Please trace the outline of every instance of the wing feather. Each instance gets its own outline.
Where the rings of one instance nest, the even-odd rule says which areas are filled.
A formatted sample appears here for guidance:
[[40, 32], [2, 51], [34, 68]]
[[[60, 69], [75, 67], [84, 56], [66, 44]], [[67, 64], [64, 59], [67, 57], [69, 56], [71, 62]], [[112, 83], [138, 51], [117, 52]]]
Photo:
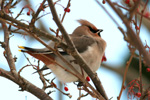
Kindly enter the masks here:
[[[88, 46], [90, 46], [95, 43], [97, 42], [91, 37], [86, 35], [83, 35], [79, 37], [73, 37], [71, 38], [75, 46], [79, 53], [81, 53], [87, 50], [88, 48]], [[25, 50], [21, 50], [23, 51], [26, 52], [24, 51], [29, 51], [35, 54], [52, 54], [54, 53], [50, 50], [46, 48], [40, 49], [27, 47], [21, 46], [18, 47]], [[67, 55], [67, 54], [63, 49], [58, 46], [58, 51], [63, 55]]]

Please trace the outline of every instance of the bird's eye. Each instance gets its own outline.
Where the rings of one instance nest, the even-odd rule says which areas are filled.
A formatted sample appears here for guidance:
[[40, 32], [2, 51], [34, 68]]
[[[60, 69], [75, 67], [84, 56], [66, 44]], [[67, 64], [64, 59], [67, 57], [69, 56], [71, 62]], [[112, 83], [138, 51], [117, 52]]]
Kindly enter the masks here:
[[88, 26], [91, 32], [96, 33], [98, 31], [96, 30], [95, 30], [89, 26]]
[[97, 34], [101, 37], [101, 34], [100, 33], [104, 30], [100, 29], [94, 30], [94, 29], [89, 26], [88, 26], [91, 32]]

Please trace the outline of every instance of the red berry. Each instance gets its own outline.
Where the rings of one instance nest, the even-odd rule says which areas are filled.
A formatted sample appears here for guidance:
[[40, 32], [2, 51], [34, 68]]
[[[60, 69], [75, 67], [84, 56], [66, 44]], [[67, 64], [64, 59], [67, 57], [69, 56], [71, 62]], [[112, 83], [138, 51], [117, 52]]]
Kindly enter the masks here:
[[125, 3], [128, 4], [130, 3], [130, 0], [126, 0]]
[[139, 30], [140, 29], [139, 26], [135, 26], [135, 29]]
[[143, 15], [148, 18], [150, 14], [149, 12], [147, 12]]
[[146, 71], [149, 72], [150, 72], [150, 68], [147, 68]]
[[105, 55], [102, 57], [102, 58], [101, 62], [106, 61], [107, 61], [107, 59]]
[[5, 7], [4, 9], [5, 13], [9, 14], [8, 13], [10, 12], [8, 8], [9, 7]]
[[64, 87], [64, 90], [67, 91], [69, 90], [68, 87]]
[[135, 94], [137, 97], [141, 97], [141, 93], [139, 92]]
[[105, 4], [106, 2], [107, 1], [103, 0], [102, 3]]
[[70, 9], [69, 8], [65, 8], [64, 11], [69, 13], [70, 11]]
[[86, 78], [87, 81], [90, 81], [90, 77], [88, 75]]
[[30, 11], [28, 11], [27, 13], [28, 17], [30, 15]]

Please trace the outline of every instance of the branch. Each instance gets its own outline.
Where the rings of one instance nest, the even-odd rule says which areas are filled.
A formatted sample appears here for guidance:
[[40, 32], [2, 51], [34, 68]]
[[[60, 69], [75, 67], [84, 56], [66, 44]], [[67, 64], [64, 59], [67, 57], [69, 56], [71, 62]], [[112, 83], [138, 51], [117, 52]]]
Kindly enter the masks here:
[[129, 67], [133, 57], [133, 53], [130, 57], [129, 61], [127, 62], [124, 74], [123, 78], [122, 85], [119, 95], [117, 98], [119, 100], [120, 100], [122, 93], [125, 88], [124, 89], [125, 85], [124, 87], [125, 83], [125, 82], [128, 70]]
[[[60, 40], [54, 36], [44, 32], [45, 31], [42, 31], [34, 27], [30, 27], [30, 29], [28, 28], [29, 26], [23, 23], [22, 23], [11, 17], [10, 17], [4, 13], [2, 13], [2, 14], [5, 19], [6, 17], [8, 21], [9, 18], [10, 21], [14, 22], [12, 23], [8, 22], [3, 19], [1, 20], [3, 20], [7, 23], [18, 28], [22, 29], [27, 32], [28, 32], [28, 34], [32, 36], [44, 45], [51, 50], [50, 47], [39, 39], [37, 36], [41, 36], [42, 37], [43, 36], [49, 39], [54, 41], [56, 43], [60, 45], [65, 51], [70, 51], [66, 49], [68, 49], [67, 45], [65, 45], [65, 44], [60, 41], [62, 40]], [[18, 24], [16, 25], [12, 24], [14, 23], [15, 22]], [[84, 77], [80, 76], [81, 79]], [[51, 51], [54, 51], [55, 54], [55, 51], [53, 50]], [[31, 34], [34, 33], [36, 34]], [[86, 81], [85, 82], [88, 84]], [[1, 15], [1, 11], [0, 13]], [[73, 66], [72, 68], [74, 68]], [[79, 75], [78, 73], [77, 75]]]
[[68, 34], [62, 25], [59, 19], [57, 14], [53, 3], [52, 0], [47, 0], [51, 11], [53, 16], [53, 18], [55, 22], [59, 28], [59, 29], [63, 35], [64, 38], [69, 48], [69, 51], [66, 51], [73, 56], [77, 61], [78, 63], [85, 71], [91, 78], [96, 88], [100, 94], [103, 94], [101, 95], [105, 97], [104, 98], [108, 100], [108, 98], [98, 77], [93, 73], [84, 60], [78, 52], [75, 47], [73, 43], [68, 35]]
[[[52, 100], [52, 98], [47, 95], [43, 90], [37, 87], [23, 78], [19, 76], [16, 70], [15, 63], [14, 65], [14, 60], [12, 56], [12, 54], [10, 50], [9, 43], [9, 38], [10, 40], [9, 36], [10, 32], [8, 30], [7, 26], [5, 22], [5, 20], [1, 19], [0, 20], [1, 24], [2, 22], [2, 27], [4, 31], [4, 44], [5, 52], [5, 56], [9, 65], [11, 71], [9, 72], [10, 71], [6, 71], [1, 68], [0, 69], [0, 76], [2, 76], [14, 82], [19, 85], [22, 89], [23, 90], [25, 90], [31, 93], [40, 99], [45, 100]], [[4, 11], [3, 14], [5, 14]]]
[[9, 36], [10, 32], [9, 32], [5, 22], [1, 20], [0, 19], [0, 24], [1, 22], [2, 26], [4, 33], [4, 46], [6, 53], [6, 58], [10, 68], [11, 72], [16, 71], [16, 70], [13, 57], [12, 58], [12, 54], [10, 50], [9, 43]]
[[30, 22], [31, 26], [34, 25], [37, 18], [39, 14], [44, 8], [44, 4], [46, 1], [47, 0], [43, 0], [43, 1], [40, 5], [38, 9], [34, 15], [33, 16], [31, 20], [31, 24]]
[[8, 71], [6, 71], [1, 68], [0, 69], [0, 76], [2, 76], [10, 80], [19, 85], [22, 89], [22, 91], [25, 90], [31, 93], [41, 100], [53, 100], [50, 96], [46, 94], [43, 90], [37, 87], [22, 77], [17, 75], [19, 74], [16, 72], [14, 74], [16, 78], [17, 76], [17, 79], [13, 77], [12, 73]]
[[136, 12], [139, 5], [141, 1], [142, 0], [137, 0], [139, 1], [136, 1], [134, 5], [130, 11], [130, 19], [129, 17], [130, 21], [131, 21]]
[[[51, 50], [52, 52], [53, 50], [53, 53], [59, 57], [60, 57], [60, 59], [70, 67], [75, 73], [73, 73], [69, 70], [65, 68], [56, 62], [55, 62], [57, 65], [65, 70], [75, 76], [81, 80], [82, 80], [83, 83], [85, 83], [85, 85], [89, 87], [93, 92], [97, 94], [97, 91], [90, 85], [78, 71], [65, 59], [64, 58], [60, 53], [54, 50], [48, 45], [44, 42], [38, 37], [34, 34], [32, 34], [29, 32], [27, 32], [31, 35], [42, 44], [47, 48]], [[96, 96], [99, 97], [99, 95]], [[53, 62], [52, 60], [51, 62]], [[49, 60], [50, 60], [50, 59], [49, 58]]]
[[118, 11], [117, 7], [116, 9], [115, 7], [111, 1], [110, 0], [106, 0], [108, 3], [117, 14], [122, 20], [127, 28], [128, 29], [127, 34], [128, 37], [130, 41], [130, 43], [138, 49], [141, 55], [143, 55], [143, 57], [147, 65], [150, 65], [150, 56], [146, 50], [145, 49], [139, 37], [138, 37], [130, 26], [130, 20], [129, 20], [126, 18], [124, 16], [122, 12]]
[[[26, 30], [30, 30], [34, 33], [39, 37], [44, 37], [48, 39], [53, 41], [61, 46], [65, 51], [70, 51], [68, 50], [67, 49], [68, 46], [59, 39], [56, 37], [52, 35], [37, 28], [33, 27], [28, 27], [30, 26], [17, 20], [12, 17], [11, 17], [3, 12], [1, 10], [0, 13], [0, 19], [4, 21], [8, 24], [12, 24], [13, 22], [13, 26], [18, 27], [16, 28], [20, 27], [20, 29], [22, 29], [26, 31]], [[12, 22], [12, 23], [5, 21], [7, 20]]]
[[[85, 61], [81, 60], [80, 61], [81, 57], [76, 55], [72, 49], [73, 48], [69, 48], [72, 46], [70, 44], [70, 47], [68, 46], [59, 39], [54, 36], [43, 31], [38, 29], [39, 28], [32, 27], [28, 27], [30, 26], [17, 20], [13, 18], [1, 11], [0, 12], [0, 19], [1, 19], [6, 22], [6, 23], [14, 26], [18, 28], [22, 29], [26, 31], [26, 30], [30, 31], [35, 34], [39, 37], [44, 37], [48, 39], [53, 41], [58, 44], [66, 51], [70, 54], [70, 53], [75, 56], [75, 57], [80, 64], [80, 65], [85, 66], [86, 66], [88, 65], [85, 65], [83, 62]], [[89, 75], [93, 81], [98, 91], [102, 91], [100, 90], [103, 89], [103, 86], [102, 88], [101, 83], [95, 74], [92, 73], [88, 66], [87, 69], [86, 67], [84, 69], [86, 70], [84, 71], [89, 70], [87, 73], [91, 74]], [[102, 92], [100, 92], [103, 94], [106, 94]], [[12, 23], [8, 22], [8, 21], [12, 21], [10, 22]], [[97, 94], [100, 96], [98, 92]], [[94, 89], [93, 87], [92, 91]], [[96, 90], [95, 93], [97, 92]], [[5, 20], [9, 20], [7, 21]], [[67, 43], [69, 43], [68, 41]]]

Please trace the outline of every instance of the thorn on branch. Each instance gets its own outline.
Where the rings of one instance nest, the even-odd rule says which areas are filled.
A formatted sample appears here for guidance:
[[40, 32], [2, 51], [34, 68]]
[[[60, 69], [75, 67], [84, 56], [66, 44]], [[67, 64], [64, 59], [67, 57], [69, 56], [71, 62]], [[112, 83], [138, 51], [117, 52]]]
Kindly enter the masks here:
[[13, 59], [14, 59], [14, 62], [17, 62], [17, 57], [15, 55]]
[[51, 83], [52, 86], [56, 88], [57, 88], [57, 85], [53, 82], [55, 78], [53, 78], [50, 83]]
[[6, 59], [7, 59], [6, 51], [4, 51], [3, 54]]
[[22, 91], [26, 90], [27, 84], [26, 85], [25, 80], [24, 82], [22, 78], [23, 83], [20, 85], [20, 88], [22, 88], [18, 91]]
[[5, 44], [6, 46], [5, 42], [1, 42], [0, 40], [1, 47], [4, 48], [5, 48]]
[[53, 91], [49, 91], [47, 94], [49, 95], [54, 92], [56, 92], [54, 89]]

